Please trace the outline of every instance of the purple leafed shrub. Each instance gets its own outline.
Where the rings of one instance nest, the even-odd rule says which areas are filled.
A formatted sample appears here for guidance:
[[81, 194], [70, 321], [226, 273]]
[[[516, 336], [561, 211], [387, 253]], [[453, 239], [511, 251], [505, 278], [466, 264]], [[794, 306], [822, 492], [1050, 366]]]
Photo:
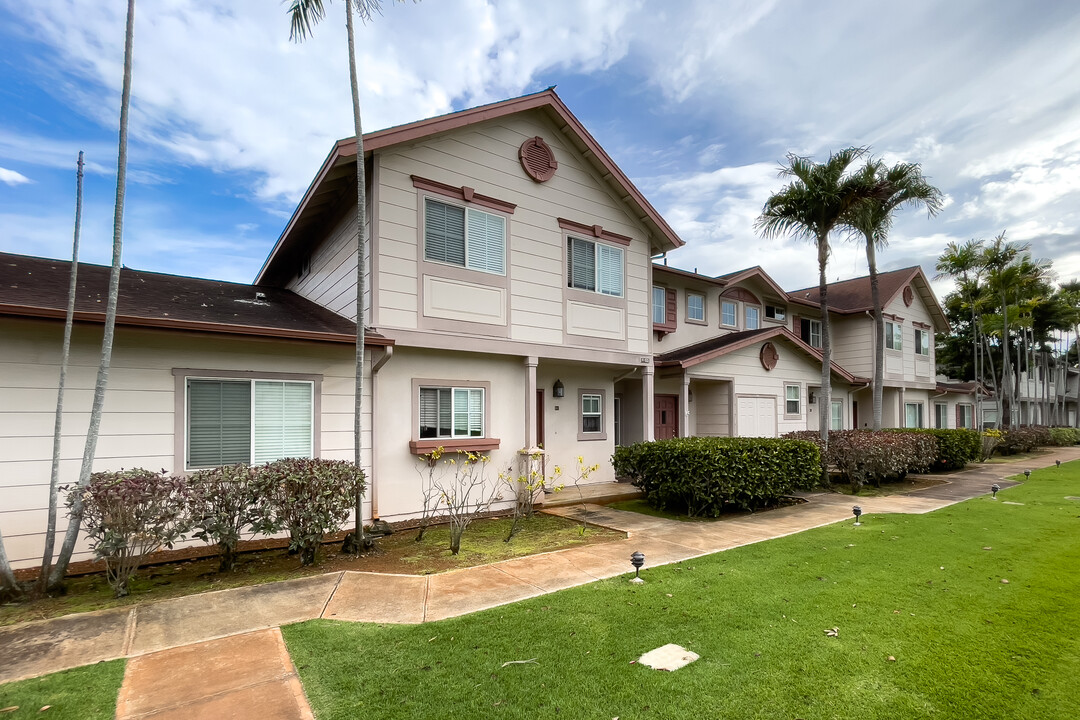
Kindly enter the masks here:
[[[107, 579], [118, 598], [129, 593], [128, 583], [146, 555], [164, 548], [171, 548], [175, 540], [182, 539], [189, 525], [187, 512], [189, 493], [185, 478], [137, 468], [115, 472], [99, 472], [92, 475], [89, 483], [81, 493], [83, 508], [83, 524], [96, 555], [106, 561]], [[72, 507], [79, 492], [78, 488], [68, 491], [67, 506]]]
[[[823, 455], [825, 464], [835, 467], [845, 481], [858, 488], [865, 484], [879, 485], [883, 482], [902, 479], [910, 472], [927, 472], [937, 456], [937, 440], [933, 435], [925, 434], [861, 430], [830, 431], [828, 448]], [[819, 435], [811, 430], [786, 434], [785, 437], [808, 440], [821, 446]]]
[[288, 530], [290, 534], [290, 550], [299, 553], [302, 565], [315, 564], [317, 553], [326, 534], [339, 530], [355, 504], [357, 496], [366, 486], [364, 472], [349, 462], [319, 459], [282, 459], [257, 468], [257, 483], [262, 500], [266, 504], [265, 518], [258, 523], [258, 529], [267, 533]]
[[220, 555], [219, 572], [229, 572], [233, 570], [236, 558], [236, 548], [245, 527], [251, 527], [253, 531], [261, 529], [265, 522], [266, 510], [260, 500], [260, 495], [257, 469], [245, 464], [237, 464], [195, 472], [187, 478], [190, 489], [189, 503], [193, 536], [218, 547]]
[[995, 449], [1000, 455], [1009, 455], [1030, 452], [1040, 447], [1045, 447], [1053, 444], [1053, 438], [1049, 427], [1043, 426], [1024, 426], [1011, 428], [1005, 431], [1003, 436]]

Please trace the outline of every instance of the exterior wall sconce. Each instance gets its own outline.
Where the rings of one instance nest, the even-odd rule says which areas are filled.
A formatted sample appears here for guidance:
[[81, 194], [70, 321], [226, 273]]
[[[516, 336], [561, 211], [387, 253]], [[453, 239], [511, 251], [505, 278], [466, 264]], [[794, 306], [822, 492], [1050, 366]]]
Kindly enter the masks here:
[[565, 394], [565, 389], [563, 383], [558, 379], [554, 382], [552, 393], [554, 398], [563, 398]]

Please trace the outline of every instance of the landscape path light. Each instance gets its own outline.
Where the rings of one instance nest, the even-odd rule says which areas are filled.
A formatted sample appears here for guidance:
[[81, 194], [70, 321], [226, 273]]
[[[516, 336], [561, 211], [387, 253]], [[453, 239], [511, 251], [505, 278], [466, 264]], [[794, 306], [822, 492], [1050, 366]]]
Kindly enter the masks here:
[[996, 499], [996, 495], [1000, 490], [1001, 489], [999, 485], [995, 483], [996, 484], [993, 484], [991, 488], [993, 496], [993, 499], [997, 500]]
[[1026, 469], [1023, 474], [1025, 475], [1025, 478], [1029, 479], [1031, 475], [1031, 471], [1030, 469]]
[[1060, 459], [1056, 459], [1055, 462], [1057, 467], [1060, 467], [1061, 463], [1061, 461]]
[[630, 560], [635, 570], [635, 577], [631, 579], [631, 582], [639, 584], [644, 583], [644, 580], [639, 577], [640, 570], [644, 563], [645, 558], [644, 554], [639, 551], [635, 551], [631, 556]]
[[862, 508], [857, 505], [851, 508], [856, 520], [855, 525], [857, 526], [861, 525], [860, 518], [863, 512]]

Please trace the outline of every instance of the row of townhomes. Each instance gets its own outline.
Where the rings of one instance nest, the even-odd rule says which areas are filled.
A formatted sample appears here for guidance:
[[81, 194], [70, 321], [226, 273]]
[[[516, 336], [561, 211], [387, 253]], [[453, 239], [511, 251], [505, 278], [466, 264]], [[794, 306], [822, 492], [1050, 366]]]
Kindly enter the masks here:
[[[364, 137], [368, 184], [367, 349], [364, 371], [364, 461], [371, 482], [364, 515], [396, 522], [418, 514], [422, 501], [418, 456], [439, 447], [488, 453], [494, 468], [518, 467], [524, 449], [543, 448], [550, 464], [599, 463], [589, 482], [614, 481], [609, 459], [616, 444], [686, 435], [769, 436], [818, 426], [819, 413], [828, 413], [832, 428], [866, 427], [871, 420], [872, 329], [866, 277], [830, 286], [835, 355], [831, 407], [817, 403], [821, 372], [818, 288], [784, 291], [760, 266], [712, 277], [666, 266], [683, 242], [552, 90], [372, 133]], [[355, 139], [335, 144], [251, 286], [126, 269], [122, 272], [117, 333], [95, 470], [142, 467], [180, 472], [226, 464], [299, 456], [352, 459], [356, 312]], [[40, 558], [45, 519], [61, 341], [70, 267], [66, 262], [3, 253], [0, 268], [0, 522], [16, 568]], [[886, 426], [972, 427], [973, 388], [936, 382], [933, 333], [947, 329], [946, 319], [921, 269], [909, 268], [880, 275], [886, 315], [884, 422]], [[99, 355], [108, 268], [82, 265], [78, 275], [78, 298], [61, 449], [63, 483], [77, 477]]]

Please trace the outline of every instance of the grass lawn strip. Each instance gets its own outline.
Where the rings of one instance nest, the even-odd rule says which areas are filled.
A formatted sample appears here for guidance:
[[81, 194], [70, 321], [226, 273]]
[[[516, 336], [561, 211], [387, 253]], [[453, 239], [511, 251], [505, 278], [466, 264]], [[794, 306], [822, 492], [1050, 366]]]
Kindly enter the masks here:
[[18, 710], [0, 714], [6, 720], [29, 718], [47, 718], [51, 720], [110, 720], [115, 716], [117, 698], [124, 674], [125, 660], [115, 660], [56, 673], [45, 676], [7, 684], [0, 684], [0, 710], [15, 706]]
[[511, 523], [510, 518], [484, 519], [474, 522], [464, 534], [460, 554], [454, 557], [449, 551], [449, 528], [444, 525], [429, 528], [420, 544], [415, 542], [416, 530], [399, 532], [378, 541], [378, 550], [359, 558], [340, 552], [340, 543], [324, 546], [325, 560], [316, 566], [301, 567], [298, 557], [276, 549], [241, 554], [233, 573], [218, 573], [218, 558], [212, 557], [142, 568], [130, 583], [131, 595], [117, 600], [102, 573], [70, 578], [66, 594], [31, 601], [0, 606], [0, 626], [76, 613], [130, 605], [224, 589], [254, 585], [344, 570], [420, 575], [486, 564], [518, 557], [623, 538], [624, 534], [592, 526], [582, 535], [580, 523], [560, 517], [539, 514], [523, 523], [520, 530], [510, 542], [504, 542]]
[[[1080, 494], [1080, 462], [1035, 472], [1028, 483], [1001, 493], [1001, 499], [1024, 503], [1012, 506], [983, 497], [925, 515], [870, 515], [856, 529], [850, 521], [645, 572], [646, 585], [635, 586], [616, 578], [463, 617], [420, 626], [376, 626], [319, 620], [282, 628], [317, 718], [324, 720], [376, 714], [381, 718], [481, 717], [500, 718], [594, 717], [647, 718], [723, 717], [728, 718], [1080, 718], [1080, 601], [1080, 542], [1080, 503], [1063, 498]], [[675, 673], [652, 672], [631, 662], [643, 653], [672, 641], [700, 654], [702, 659]], [[502, 666], [507, 661], [533, 659], [537, 662]], [[840, 636], [828, 637], [824, 631], [836, 627]]]

